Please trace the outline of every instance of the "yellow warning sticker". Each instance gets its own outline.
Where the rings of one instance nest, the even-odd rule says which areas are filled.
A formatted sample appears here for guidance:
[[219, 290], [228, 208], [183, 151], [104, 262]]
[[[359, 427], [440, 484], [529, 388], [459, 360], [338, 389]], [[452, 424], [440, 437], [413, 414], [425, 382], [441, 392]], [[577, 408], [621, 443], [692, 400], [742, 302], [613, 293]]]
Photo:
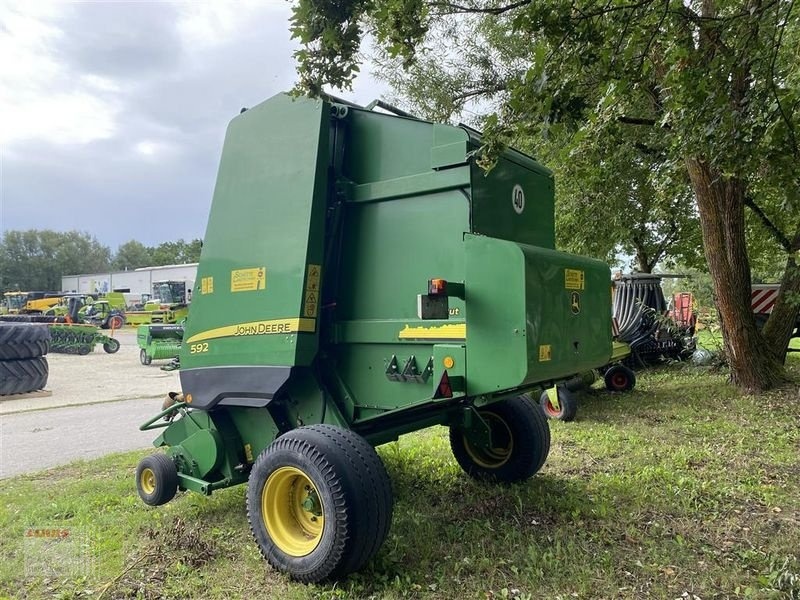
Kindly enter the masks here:
[[266, 271], [265, 267], [256, 267], [258, 268], [239, 269], [231, 271], [231, 292], [236, 292], [264, 290], [266, 282]]
[[321, 271], [321, 265], [309, 264], [308, 266], [304, 299], [304, 317], [315, 318], [318, 311]]
[[565, 269], [565, 289], [572, 290], [585, 290], [585, 274], [583, 270], [569, 269]]
[[213, 288], [213, 276], [203, 277], [201, 280], [201, 294], [204, 295], [213, 293], [214, 289]]
[[550, 361], [552, 357], [551, 345], [539, 345], [539, 361], [542, 362], [546, 361]]

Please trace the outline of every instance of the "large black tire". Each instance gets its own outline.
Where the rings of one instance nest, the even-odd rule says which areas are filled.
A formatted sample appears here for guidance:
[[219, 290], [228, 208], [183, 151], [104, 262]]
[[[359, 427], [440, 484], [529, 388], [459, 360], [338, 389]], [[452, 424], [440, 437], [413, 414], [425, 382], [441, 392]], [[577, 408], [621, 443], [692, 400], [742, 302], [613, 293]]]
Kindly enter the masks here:
[[125, 319], [122, 315], [118, 314], [114, 314], [109, 317], [106, 323], [106, 328], [110, 328], [114, 330], [121, 329], [125, 324]]
[[565, 385], [561, 384], [556, 386], [558, 406], [555, 406], [549, 394], [549, 390], [544, 390], [540, 396], [540, 404], [546, 416], [553, 419], [567, 422], [575, 420], [577, 412], [578, 404], [574, 394]]
[[604, 376], [605, 385], [608, 390], [614, 392], [624, 392], [632, 390], [636, 383], [636, 377], [634, 371], [623, 365], [614, 365], [607, 370]]
[[38, 325], [27, 323], [0, 323], [0, 360], [13, 360], [33, 358], [46, 355], [50, 348], [50, 328], [45, 325]]
[[299, 581], [309, 583], [340, 577], [359, 569], [373, 557], [386, 538], [392, 520], [393, 500], [389, 477], [375, 450], [361, 437], [352, 431], [328, 425], [314, 425], [294, 429], [281, 436], [259, 455], [250, 473], [247, 494], [247, 509], [251, 530], [262, 554], [273, 567]]
[[27, 393], [44, 388], [47, 382], [49, 372], [49, 368], [46, 357], [40, 357], [18, 360], [0, 361], [0, 395], [7, 395]]
[[147, 505], [156, 506], [164, 504], [174, 497], [178, 488], [178, 476], [176, 466], [170, 457], [160, 452], [143, 458], [139, 463], [136, 470], [136, 483], [139, 496]]
[[115, 338], [111, 338], [103, 344], [103, 348], [105, 352], [111, 354], [115, 353], [119, 350], [120, 346], [120, 342]]
[[523, 395], [497, 402], [479, 410], [479, 414], [485, 419], [491, 428], [494, 447], [490, 450], [474, 446], [459, 427], [450, 427], [450, 443], [453, 454], [461, 468], [470, 476], [474, 478], [502, 483], [508, 483], [525, 480], [534, 475], [543, 465], [548, 455], [550, 446], [550, 432], [548, 423], [540, 407], [528, 397]]

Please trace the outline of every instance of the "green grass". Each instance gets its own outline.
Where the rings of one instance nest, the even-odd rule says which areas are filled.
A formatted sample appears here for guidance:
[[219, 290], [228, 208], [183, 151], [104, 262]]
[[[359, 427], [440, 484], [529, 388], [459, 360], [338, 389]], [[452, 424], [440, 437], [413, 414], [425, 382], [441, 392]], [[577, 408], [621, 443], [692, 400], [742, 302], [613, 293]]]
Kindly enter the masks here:
[[[564, 598], [800, 598], [800, 400], [797, 383], [761, 396], [742, 396], [726, 385], [724, 374], [680, 366], [642, 373], [635, 391], [616, 396], [597, 389], [583, 394], [576, 423], [552, 423], [553, 448], [542, 472], [526, 484], [503, 487], [475, 483], [462, 473], [450, 455], [446, 431], [440, 427], [409, 436], [378, 449], [392, 477], [396, 502], [392, 529], [378, 556], [365, 570], [341, 582], [307, 586], [294, 583], [268, 569], [250, 537], [242, 487], [219, 492], [208, 498], [186, 493], [156, 510], [143, 505], [136, 495], [132, 476], [141, 453], [123, 454], [4, 481], [0, 495], [0, 594], [16, 598]], [[85, 557], [85, 578], [72, 571], [44, 576], [34, 568], [44, 550], [24, 535], [31, 528], [64, 528], [70, 532], [71, 551]], [[791, 356], [789, 369], [796, 382], [800, 375], [800, 356]], [[82, 534], [86, 546], [76, 547]]]

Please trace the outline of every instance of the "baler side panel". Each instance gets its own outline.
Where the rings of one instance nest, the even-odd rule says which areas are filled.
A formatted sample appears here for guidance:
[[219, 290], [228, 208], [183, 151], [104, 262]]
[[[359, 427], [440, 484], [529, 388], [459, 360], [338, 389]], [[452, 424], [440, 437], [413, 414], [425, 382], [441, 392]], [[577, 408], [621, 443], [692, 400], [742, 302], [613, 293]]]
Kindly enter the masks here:
[[[206, 407], [220, 400], [220, 396], [269, 398], [282, 378], [274, 375], [279, 371], [287, 376], [290, 366], [310, 364], [317, 352], [319, 305], [310, 303], [310, 269], [323, 263], [324, 223], [328, 189], [327, 185], [330, 108], [327, 103], [278, 95], [234, 118], [228, 128], [198, 271], [193, 301], [181, 352], [181, 379], [184, 392], [192, 394], [195, 406]], [[268, 369], [269, 385], [258, 383], [260, 369]], [[216, 377], [221, 381], [219, 386], [206, 387]], [[232, 376], [231, 368], [240, 370], [244, 376]], [[324, 274], [316, 273], [317, 289]]]
[[471, 164], [472, 194], [471, 213], [472, 233], [551, 249], [555, 248], [554, 229], [554, 183], [552, 175], [532, 159], [514, 153], [518, 160], [511, 160], [505, 156], [498, 159], [497, 165], [487, 174], [477, 165]]

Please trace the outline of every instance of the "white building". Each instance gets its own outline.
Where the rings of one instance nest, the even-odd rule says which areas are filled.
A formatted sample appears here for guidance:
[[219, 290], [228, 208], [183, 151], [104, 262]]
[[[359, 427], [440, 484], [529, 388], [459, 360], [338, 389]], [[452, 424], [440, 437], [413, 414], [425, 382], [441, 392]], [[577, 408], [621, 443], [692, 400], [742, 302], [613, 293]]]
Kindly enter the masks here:
[[192, 290], [196, 279], [197, 263], [146, 267], [121, 272], [86, 274], [62, 276], [62, 292], [75, 292], [88, 294], [115, 291], [129, 293], [134, 296], [152, 293], [152, 283], [159, 281], [184, 281], [188, 290]]

